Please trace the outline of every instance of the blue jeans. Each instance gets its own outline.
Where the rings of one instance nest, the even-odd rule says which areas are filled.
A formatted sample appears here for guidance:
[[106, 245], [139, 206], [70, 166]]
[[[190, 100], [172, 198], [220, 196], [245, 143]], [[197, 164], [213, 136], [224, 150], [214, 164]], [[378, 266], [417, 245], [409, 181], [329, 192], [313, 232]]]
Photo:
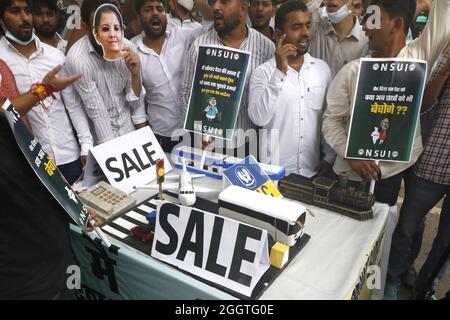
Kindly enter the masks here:
[[392, 285], [400, 285], [400, 275], [408, 269], [411, 257], [411, 245], [415, 234], [419, 230], [425, 216], [443, 197], [447, 195], [442, 209], [438, 233], [433, 243], [433, 247], [420, 273], [418, 278], [423, 278], [425, 274], [430, 274], [438, 262], [450, 239], [450, 201], [449, 196], [450, 190], [450, 186], [435, 183], [419, 178], [411, 170], [405, 178], [405, 198], [400, 212], [399, 219], [393, 235], [390, 254], [387, 278]]
[[78, 159], [74, 161], [73, 162], [57, 166], [60, 171], [70, 185], [71, 185], [78, 180], [82, 173], [82, 165], [80, 159]]

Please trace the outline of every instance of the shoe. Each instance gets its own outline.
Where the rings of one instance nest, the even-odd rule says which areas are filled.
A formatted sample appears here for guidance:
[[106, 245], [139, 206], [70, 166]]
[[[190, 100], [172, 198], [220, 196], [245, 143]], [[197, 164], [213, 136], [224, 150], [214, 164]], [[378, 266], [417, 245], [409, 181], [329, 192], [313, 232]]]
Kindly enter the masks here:
[[414, 288], [417, 277], [417, 273], [414, 267], [415, 266], [411, 266], [406, 272], [401, 275], [401, 281], [404, 286], [409, 289], [410, 289]]
[[425, 300], [437, 300], [437, 296], [436, 298], [435, 293], [433, 290], [429, 292], [425, 295]]
[[397, 296], [399, 288], [398, 286], [390, 284], [386, 284], [383, 300], [397, 300], [398, 298]]
[[436, 298], [434, 289], [429, 289], [425, 291], [423, 291], [420, 293], [415, 290], [413, 290], [413, 300], [437, 300], [437, 296]]

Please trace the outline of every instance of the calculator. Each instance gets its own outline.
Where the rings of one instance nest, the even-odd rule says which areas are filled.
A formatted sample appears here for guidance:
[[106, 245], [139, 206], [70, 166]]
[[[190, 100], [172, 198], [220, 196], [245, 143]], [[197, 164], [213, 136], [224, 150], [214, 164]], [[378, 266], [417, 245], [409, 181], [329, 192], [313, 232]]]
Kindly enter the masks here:
[[124, 192], [103, 181], [102, 181], [91, 188], [79, 194], [80, 198], [85, 205], [95, 210], [98, 217], [99, 217], [106, 222], [111, 220], [132, 207], [136, 204], [137, 200]]

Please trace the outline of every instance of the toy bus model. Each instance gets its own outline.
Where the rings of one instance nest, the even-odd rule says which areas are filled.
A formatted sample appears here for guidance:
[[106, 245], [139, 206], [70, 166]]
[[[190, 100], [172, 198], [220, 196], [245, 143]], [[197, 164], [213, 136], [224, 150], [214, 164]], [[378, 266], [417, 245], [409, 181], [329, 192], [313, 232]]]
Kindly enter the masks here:
[[[221, 180], [223, 175], [224, 170], [242, 161], [243, 159], [228, 156], [223, 154], [210, 152], [206, 151], [206, 157], [202, 168], [200, 168], [203, 151], [199, 149], [188, 147], [190, 146], [183, 146], [174, 149], [172, 157], [172, 161], [178, 169], [182, 169], [183, 159], [185, 159], [188, 171], [199, 174], [203, 174], [209, 177]], [[282, 167], [260, 163], [261, 167], [267, 174], [271, 180], [276, 181], [282, 179], [285, 175], [285, 169]]]
[[306, 211], [305, 207], [298, 203], [286, 200], [265, 195], [260, 193], [236, 186], [230, 186], [220, 193], [218, 198], [219, 214], [259, 228], [267, 230], [268, 234], [272, 237], [274, 241], [282, 243], [289, 246], [294, 246], [299, 238], [303, 237], [306, 215]]

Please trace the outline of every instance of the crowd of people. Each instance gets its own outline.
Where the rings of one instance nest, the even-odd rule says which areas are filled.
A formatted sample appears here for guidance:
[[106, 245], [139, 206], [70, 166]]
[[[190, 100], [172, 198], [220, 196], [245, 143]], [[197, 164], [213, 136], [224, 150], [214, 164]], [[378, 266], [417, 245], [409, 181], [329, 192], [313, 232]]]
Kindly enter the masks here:
[[[150, 126], [165, 152], [170, 152], [182, 140], [203, 140], [204, 145], [228, 154], [254, 154], [261, 162], [284, 166], [288, 172], [308, 177], [331, 176], [347, 171], [352, 181], [376, 180], [374, 195], [377, 201], [395, 206], [404, 180], [405, 196], [392, 242], [385, 295], [385, 299], [396, 299], [401, 284], [414, 288], [414, 297], [430, 296], [434, 286], [433, 281], [445, 272], [449, 262], [450, 232], [450, 41], [450, 0], [292, 0], [279, 2], [270, 0], [134, 0], [119, 1], [97, 0], [1, 0], [0, 8], [0, 103], [8, 98], [23, 116], [27, 124], [69, 183], [73, 184], [81, 175], [89, 150], [93, 147], [143, 127]], [[425, 117], [432, 115], [431, 125], [424, 130], [418, 125], [410, 163], [365, 161], [345, 158], [350, 120], [358, 76], [359, 61], [362, 57], [419, 59], [428, 62], [427, 84], [421, 110]], [[23, 237], [15, 247], [0, 246], [0, 298], [61, 298], [65, 291], [62, 279], [37, 277], [36, 273], [47, 274], [52, 262], [57, 260], [61, 269], [72, 262], [66, 234], [52, 233], [53, 228], [68, 231], [60, 211], [46, 193], [42, 199], [5, 197], [13, 210], [0, 214], [0, 243], [11, 243], [27, 231], [25, 218], [39, 212], [56, 221], [47, 225], [36, 221], [43, 234]], [[250, 52], [251, 57], [233, 139], [225, 143], [195, 134], [187, 134], [182, 130], [188, 106], [199, 48], [203, 45], [223, 46]], [[14, 195], [26, 187], [46, 192], [29, 171], [18, 173], [19, 156], [3, 116], [0, 138], [2, 190]], [[444, 198], [437, 234], [425, 263], [417, 276], [414, 264], [420, 250], [427, 213]], [[252, 130], [271, 136], [275, 132], [276, 140], [248, 134]], [[378, 28], [368, 24], [375, 14], [380, 14]], [[26, 265], [36, 265], [36, 270], [24, 276]], [[32, 248], [26, 247], [27, 240], [38, 243]], [[18, 212], [29, 212], [19, 217]]]

